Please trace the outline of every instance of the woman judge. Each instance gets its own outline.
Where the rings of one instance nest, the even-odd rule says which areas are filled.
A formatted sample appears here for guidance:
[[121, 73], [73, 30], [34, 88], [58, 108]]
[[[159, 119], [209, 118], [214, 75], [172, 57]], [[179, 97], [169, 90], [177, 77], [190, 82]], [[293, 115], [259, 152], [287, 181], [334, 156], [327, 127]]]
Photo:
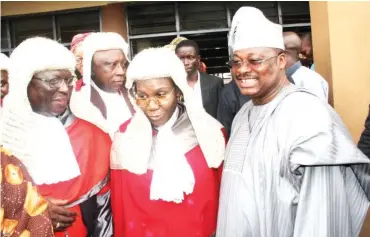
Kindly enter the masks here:
[[128, 68], [126, 86], [130, 93], [132, 102], [136, 108], [136, 113], [133, 118], [122, 125], [119, 132], [115, 134], [111, 155], [111, 187], [114, 230], [114, 236], [128, 236], [132, 237], [153, 236], [169, 237], [192, 236], [210, 236], [215, 233], [218, 204], [221, 169], [225, 147], [225, 134], [221, 124], [214, 119], [196, 102], [195, 97], [186, 80], [187, 76], [183, 65], [174, 52], [166, 48], [151, 48], [143, 51], [135, 57]]

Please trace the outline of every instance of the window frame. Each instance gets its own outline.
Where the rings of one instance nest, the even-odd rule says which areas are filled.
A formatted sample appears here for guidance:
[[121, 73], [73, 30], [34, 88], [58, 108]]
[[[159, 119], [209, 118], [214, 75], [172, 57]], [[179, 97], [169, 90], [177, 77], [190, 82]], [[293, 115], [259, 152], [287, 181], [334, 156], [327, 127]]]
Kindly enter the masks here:
[[[24, 15], [8, 16], [4, 17], [0, 20], [6, 22], [7, 37], [8, 43], [8, 47], [6, 48], [1, 48], [1, 52], [4, 53], [8, 53], [10, 54], [15, 48], [16, 47], [12, 47], [12, 42], [13, 44], [14, 40], [12, 36], [12, 31], [10, 26], [10, 22], [13, 20], [17, 19], [22, 18], [24, 19], [29, 17], [44, 16], [51, 16], [52, 26], [53, 41], [54, 40], [58, 40], [57, 35], [57, 27], [56, 16], [59, 15], [74, 13], [81, 13], [89, 11], [96, 11], [98, 12], [99, 22], [99, 32], [103, 31], [102, 30], [102, 8], [100, 7], [91, 7], [87, 8], [75, 9], [56, 11], [42, 13], [22, 14]], [[60, 43], [66, 47], [69, 47], [71, 42], [67, 43]]]

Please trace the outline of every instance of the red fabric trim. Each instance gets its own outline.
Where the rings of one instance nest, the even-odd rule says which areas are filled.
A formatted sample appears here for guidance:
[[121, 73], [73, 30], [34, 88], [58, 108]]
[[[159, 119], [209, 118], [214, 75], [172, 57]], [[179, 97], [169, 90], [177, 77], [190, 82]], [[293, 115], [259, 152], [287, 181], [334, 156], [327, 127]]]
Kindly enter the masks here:
[[81, 89], [85, 84], [83, 81], [83, 79], [81, 79], [77, 81], [75, 85], [75, 91], [77, 91], [77, 92], [81, 90]]

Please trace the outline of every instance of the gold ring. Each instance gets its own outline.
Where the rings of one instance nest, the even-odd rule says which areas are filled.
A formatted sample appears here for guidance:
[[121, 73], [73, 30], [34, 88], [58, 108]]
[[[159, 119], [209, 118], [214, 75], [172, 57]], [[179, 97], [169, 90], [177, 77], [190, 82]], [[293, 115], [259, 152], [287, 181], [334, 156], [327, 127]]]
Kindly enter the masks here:
[[57, 221], [56, 228], [57, 229], [58, 229], [60, 225], [59, 221], [58, 223]]

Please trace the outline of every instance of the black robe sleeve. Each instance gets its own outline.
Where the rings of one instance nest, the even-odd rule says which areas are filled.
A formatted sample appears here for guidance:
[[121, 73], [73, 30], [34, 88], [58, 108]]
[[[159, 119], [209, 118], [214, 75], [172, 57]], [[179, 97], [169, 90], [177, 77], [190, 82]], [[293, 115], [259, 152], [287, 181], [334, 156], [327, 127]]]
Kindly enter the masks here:
[[359, 149], [368, 157], [370, 158], [370, 104], [369, 107], [369, 113], [365, 122], [365, 128], [362, 134], [361, 135], [358, 145]]

